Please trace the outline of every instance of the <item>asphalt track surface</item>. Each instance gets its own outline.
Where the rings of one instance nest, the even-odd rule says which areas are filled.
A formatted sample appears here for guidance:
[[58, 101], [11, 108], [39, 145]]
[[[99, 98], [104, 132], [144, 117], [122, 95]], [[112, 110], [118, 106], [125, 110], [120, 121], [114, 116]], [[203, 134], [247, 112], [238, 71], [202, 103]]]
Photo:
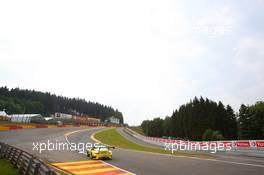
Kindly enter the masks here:
[[[248, 174], [252, 175], [263, 174], [264, 170], [264, 159], [252, 157], [222, 155], [217, 156], [215, 160], [211, 160], [185, 157], [179, 157], [175, 156], [141, 152], [116, 148], [118, 149], [113, 150], [113, 160], [106, 161], [106, 162], [136, 174], [143, 175], [175, 175], [180, 174], [185, 175], [207, 175], [215, 174], [224, 175], [239, 174], [244, 175]], [[98, 128], [85, 129], [77, 128], [50, 128], [46, 129], [29, 129], [9, 131], [0, 131], [0, 141], [4, 142], [22, 149], [48, 162], [63, 162], [83, 160], [87, 160], [86, 155], [75, 151], [45, 151], [40, 154], [37, 150], [33, 150], [33, 143], [45, 143], [49, 140], [54, 143], [67, 142], [66, 139], [72, 143], [85, 143], [89, 142], [94, 143], [94, 141], [90, 139], [91, 134], [102, 129]], [[128, 139], [131, 139], [123, 133]], [[138, 143], [142, 145], [146, 143]], [[122, 129], [117, 131], [122, 132]]]

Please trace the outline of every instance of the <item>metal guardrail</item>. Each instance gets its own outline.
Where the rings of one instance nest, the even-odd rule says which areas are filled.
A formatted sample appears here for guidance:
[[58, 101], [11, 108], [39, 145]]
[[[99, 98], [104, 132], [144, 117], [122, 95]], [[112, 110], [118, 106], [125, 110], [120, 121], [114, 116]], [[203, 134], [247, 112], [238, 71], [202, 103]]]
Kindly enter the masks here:
[[[256, 145], [256, 143], [254, 148], [249, 142], [259, 142], [263, 143], [264, 141], [264, 140], [252, 140], [244, 141], [234, 140], [232, 141], [217, 141], [220, 142], [231, 142], [229, 143], [235, 142], [239, 142], [243, 143], [244, 142], [248, 142], [248, 144], [250, 144], [248, 147], [234, 146], [232, 143], [232, 149], [228, 151], [222, 152], [221, 151], [218, 153], [222, 153], [236, 155], [251, 156], [255, 157], [264, 158], [264, 148], [263, 144], [259, 146]], [[148, 143], [151, 144], [165, 148], [165, 144], [166, 142], [160, 140], [167, 140], [169, 139], [155, 138], [153, 136], [153, 138], [145, 136], [142, 135], [128, 128], [126, 128], [122, 130], [124, 131], [124, 132], [135, 138]], [[205, 141], [205, 142], [209, 143], [206, 141]]]
[[26, 152], [18, 148], [16, 148], [7, 144], [0, 142], [0, 159], [4, 158], [9, 160], [18, 170], [19, 174], [26, 175], [60, 175], [60, 173], [56, 172], [48, 165], [41, 160]]

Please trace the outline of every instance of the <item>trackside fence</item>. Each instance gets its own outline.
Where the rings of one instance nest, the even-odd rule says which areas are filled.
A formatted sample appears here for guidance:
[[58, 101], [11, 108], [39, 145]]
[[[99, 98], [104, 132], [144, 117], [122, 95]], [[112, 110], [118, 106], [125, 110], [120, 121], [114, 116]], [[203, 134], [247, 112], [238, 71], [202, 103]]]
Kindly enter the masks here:
[[19, 174], [26, 175], [59, 175], [61, 174], [57, 172], [52, 169], [49, 165], [45, 163], [41, 160], [26, 152], [22, 150], [9, 145], [4, 143], [0, 142], [0, 158], [3, 159], [3, 158], [8, 159], [11, 163], [15, 167], [19, 170]]
[[161, 138], [155, 137], [150, 137], [139, 134], [128, 128], [125, 128], [123, 131], [135, 138], [139, 139], [140, 140], [157, 146], [164, 147], [165, 144], [172, 143], [178, 144], [182, 143], [186, 144], [190, 143], [191, 144], [198, 144], [201, 146], [208, 145], [212, 147], [219, 145], [219, 144], [224, 145], [225, 149], [227, 146], [231, 147], [231, 150], [225, 153], [229, 153], [238, 154], [251, 156], [262, 157], [264, 158], [264, 140], [234, 140], [214, 141], [196, 141], [178, 140], [174, 140]]

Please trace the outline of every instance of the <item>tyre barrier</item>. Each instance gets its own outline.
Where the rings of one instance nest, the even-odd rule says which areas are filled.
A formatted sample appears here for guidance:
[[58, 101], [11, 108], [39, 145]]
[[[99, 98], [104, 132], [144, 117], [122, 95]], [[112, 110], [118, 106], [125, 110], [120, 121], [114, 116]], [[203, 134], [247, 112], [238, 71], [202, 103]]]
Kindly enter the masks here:
[[22, 150], [9, 145], [4, 143], [0, 142], [0, 159], [2, 159], [4, 158], [10, 161], [11, 164], [18, 169], [19, 174], [26, 175], [59, 175], [61, 174], [52, 169], [49, 165], [45, 163], [41, 160], [26, 152]]
[[16, 130], [19, 129], [31, 129], [48, 128], [59, 128], [74, 127], [85, 128], [90, 127], [88, 128], [100, 127], [101, 125], [96, 126], [90, 125], [77, 125], [79, 124], [73, 125], [39, 125], [23, 124], [11, 124], [5, 125], [7, 124], [1, 125], [0, 123], [0, 131]]
[[80, 127], [80, 125], [29, 125], [31, 124], [27, 125], [26, 124], [22, 125], [14, 125], [10, 124], [12, 125], [0, 125], [0, 131], [14, 130], [21, 129], [32, 129], [47, 128], [57, 128], [72, 127]]

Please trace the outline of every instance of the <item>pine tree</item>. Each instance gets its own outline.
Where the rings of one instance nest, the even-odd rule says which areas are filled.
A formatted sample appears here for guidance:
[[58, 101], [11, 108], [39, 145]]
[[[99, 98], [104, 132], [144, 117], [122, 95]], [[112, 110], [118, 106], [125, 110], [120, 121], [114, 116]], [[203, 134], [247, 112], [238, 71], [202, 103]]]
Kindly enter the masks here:
[[250, 132], [251, 118], [249, 114], [249, 107], [244, 105], [245, 104], [242, 104], [239, 110], [239, 139], [248, 139], [250, 136]]

